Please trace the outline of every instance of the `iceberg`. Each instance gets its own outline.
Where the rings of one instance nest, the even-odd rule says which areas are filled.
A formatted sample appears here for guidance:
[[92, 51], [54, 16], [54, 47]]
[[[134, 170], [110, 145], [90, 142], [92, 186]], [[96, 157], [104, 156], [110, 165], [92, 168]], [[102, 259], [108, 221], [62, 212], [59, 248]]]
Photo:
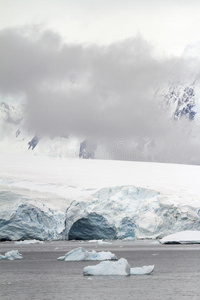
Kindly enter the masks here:
[[183, 231], [168, 235], [162, 238], [160, 241], [161, 244], [172, 244], [176, 243], [181, 244], [189, 244], [187, 243], [194, 244], [200, 244], [200, 231], [185, 230], [187, 231]]
[[107, 242], [102, 240], [90, 240], [87, 242], [92, 243], [97, 243], [101, 245], [106, 244], [113, 244], [111, 242]]
[[123, 258], [122, 258], [115, 262], [108, 261], [104, 262], [100, 262], [98, 265], [94, 266], [88, 266], [83, 269], [83, 275], [89, 276], [94, 275], [96, 276], [101, 275], [105, 276], [110, 275], [108, 276], [117, 275], [121, 275], [125, 276], [132, 275], [148, 275], [152, 273], [154, 269], [154, 265], [145, 266], [141, 267], [131, 268], [130, 267], [127, 260]]
[[5, 255], [1, 255], [0, 253], [0, 261], [1, 259], [4, 260], [11, 260], [20, 259], [24, 258], [21, 256], [23, 255], [19, 253], [18, 250], [11, 250], [13, 251], [6, 252]]
[[126, 276], [130, 275], [130, 267], [126, 259], [122, 258], [115, 262], [106, 261], [104, 262], [100, 262], [98, 265], [94, 266], [88, 266], [83, 269], [83, 274], [87, 276], [96, 275], [110, 275], [108, 276], [120, 275]]
[[154, 269], [154, 265], [151, 265], [147, 266], [139, 267], [131, 268], [130, 273], [130, 275], [148, 275], [152, 273]]
[[87, 261], [92, 260], [96, 261], [107, 260], [117, 260], [117, 259], [116, 255], [108, 251], [109, 252], [103, 252], [105, 251], [99, 252], [97, 252], [93, 250], [90, 252], [86, 250], [82, 247], [79, 247], [67, 253], [63, 256], [60, 257], [56, 260], [65, 261]]

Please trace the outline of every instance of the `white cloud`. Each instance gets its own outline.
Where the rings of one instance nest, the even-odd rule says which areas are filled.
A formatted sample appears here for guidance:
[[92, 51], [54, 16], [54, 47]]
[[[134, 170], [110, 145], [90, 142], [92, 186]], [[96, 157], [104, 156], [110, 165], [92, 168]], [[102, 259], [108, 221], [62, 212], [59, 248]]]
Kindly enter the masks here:
[[171, 54], [180, 55], [185, 47], [189, 44], [199, 41], [199, 30], [200, 22], [199, 18], [200, 8], [200, 2], [195, 0], [188, 1], [182, 0], [170, 0], [165, 2], [158, 0], [143, 0], [139, 1], [135, 0], [127, 0], [123, 1], [119, 0], [83, 0], [66, 1], [62, 0], [37, 0], [33, 1], [19, 0], [9, 0], [0, 2], [0, 28], [4, 28], [10, 26], [20, 26], [33, 23], [45, 24], [50, 28], [59, 32], [68, 42], [87, 43], [96, 43], [103, 45], [130, 38], [139, 33], [155, 46], [156, 55]]
[[[167, 59], [156, 59], [150, 45], [142, 38], [138, 37], [106, 46], [84, 46], [80, 44], [65, 44], [59, 35], [49, 30], [41, 31], [36, 27], [16, 29], [8, 29], [1, 31], [0, 36], [2, 43], [0, 57], [1, 64], [0, 85], [1, 94], [14, 97], [20, 93], [26, 96], [26, 127], [34, 132], [44, 135], [60, 135], [69, 133], [75, 136], [90, 138], [105, 146], [114, 158], [127, 159], [138, 159], [161, 160], [184, 162], [189, 162], [188, 157], [198, 157], [199, 146], [191, 140], [189, 129], [192, 124], [184, 120], [177, 124], [170, 124], [168, 113], [160, 108], [158, 100], [155, 96], [155, 89], [166, 84], [169, 79], [183, 80], [189, 75], [181, 60], [173, 58]], [[148, 158], [144, 152], [148, 143]], [[123, 147], [119, 147], [119, 142], [123, 142]]]

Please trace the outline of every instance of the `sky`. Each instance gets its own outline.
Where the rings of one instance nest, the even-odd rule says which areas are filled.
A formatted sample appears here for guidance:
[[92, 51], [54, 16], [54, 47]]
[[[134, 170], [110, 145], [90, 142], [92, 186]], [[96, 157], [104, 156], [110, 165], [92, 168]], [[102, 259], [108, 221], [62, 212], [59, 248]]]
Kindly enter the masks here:
[[32, 1], [22, 0], [0, 0], [0, 28], [20, 26], [31, 24], [43, 25], [61, 34], [67, 42], [107, 44], [140, 35], [154, 46], [157, 52], [161, 54], [180, 55], [188, 44], [196, 43], [199, 39], [199, 28], [200, 22], [199, 18], [200, 4], [198, 0], [170, 0], [166, 1], [154, 0], [65, 0], [36, 0]]
[[[139, 1], [123, 0], [75, 0], [71, 1], [63, 0], [37, 0], [33, 1], [17, 0], [0, 0], [0, 62], [1, 66], [0, 81], [0, 99], [17, 102], [22, 99], [26, 105], [25, 125], [27, 129], [40, 135], [63, 135], [67, 132], [79, 137], [86, 137], [110, 146], [117, 145], [119, 151], [126, 145], [128, 151], [133, 138], [143, 142], [155, 137], [158, 141], [159, 152], [173, 152], [175, 156], [175, 162], [183, 148], [186, 152], [183, 159], [198, 152], [199, 148], [194, 149], [193, 144], [185, 145], [190, 138], [186, 133], [189, 125], [185, 120], [179, 125], [169, 124], [169, 112], [162, 111], [155, 95], [156, 90], [164, 88], [170, 81], [187, 82], [190, 78], [190, 70], [183, 60], [184, 49], [196, 49], [194, 45], [199, 45], [200, 11], [200, 2], [180, 0], [175, 1], [143, 0]], [[123, 147], [119, 147], [121, 140]]]

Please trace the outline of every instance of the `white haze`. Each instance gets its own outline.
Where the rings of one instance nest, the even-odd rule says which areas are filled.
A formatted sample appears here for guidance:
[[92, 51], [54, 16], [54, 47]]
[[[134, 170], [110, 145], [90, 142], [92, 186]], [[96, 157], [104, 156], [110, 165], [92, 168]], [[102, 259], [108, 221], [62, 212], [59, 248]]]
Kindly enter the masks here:
[[26, 106], [25, 125], [26, 129], [39, 135], [47, 135], [54, 136], [70, 134], [78, 137], [90, 139], [99, 145], [100, 157], [130, 160], [139, 160], [162, 161], [185, 163], [199, 163], [200, 146], [198, 140], [198, 134], [195, 140], [191, 134], [194, 124], [185, 118], [175, 123], [170, 120], [170, 112], [161, 106], [161, 101], [156, 94], [157, 90], [167, 86], [170, 81], [187, 82], [190, 77], [189, 70], [181, 59], [173, 57], [156, 59], [151, 45], [140, 36], [107, 46], [76, 44], [68, 44], [62, 40], [58, 33], [48, 30], [42, 30], [38, 26], [5, 29], [0, 32], [1, 47], [0, 56], [1, 71], [0, 78], [0, 86], [1, 98], [6, 97], [17, 98], [23, 94]]

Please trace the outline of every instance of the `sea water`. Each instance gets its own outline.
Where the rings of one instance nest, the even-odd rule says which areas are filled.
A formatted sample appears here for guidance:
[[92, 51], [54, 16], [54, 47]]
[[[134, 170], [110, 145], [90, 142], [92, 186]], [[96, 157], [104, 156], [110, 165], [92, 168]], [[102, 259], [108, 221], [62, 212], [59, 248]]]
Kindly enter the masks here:
[[[101, 244], [88, 242], [72, 241], [54, 241], [41, 244], [22, 245], [11, 242], [4, 242], [0, 243], [0, 253], [3, 254], [8, 251], [13, 250], [18, 250], [22, 255], [24, 259], [12, 261], [0, 260], [0, 300], [25, 300], [29, 299], [46, 300], [56, 299], [61, 300], [91, 300], [89, 299], [102, 300], [151, 299], [155, 300], [160, 299], [200, 300], [200, 245], [162, 245], [157, 242], [149, 241], [112, 241], [111, 244]], [[73, 262], [57, 261], [57, 258], [63, 255], [69, 251], [81, 246], [88, 250], [105, 251], [110, 251], [116, 254], [118, 258], [123, 257], [127, 259], [131, 267], [141, 267], [145, 265], [155, 265], [154, 272], [150, 275], [126, 276], [83, 276], [83, 268], [88, 265], [94, 265], [98, 263], [90, 261], [78, 262]]]

